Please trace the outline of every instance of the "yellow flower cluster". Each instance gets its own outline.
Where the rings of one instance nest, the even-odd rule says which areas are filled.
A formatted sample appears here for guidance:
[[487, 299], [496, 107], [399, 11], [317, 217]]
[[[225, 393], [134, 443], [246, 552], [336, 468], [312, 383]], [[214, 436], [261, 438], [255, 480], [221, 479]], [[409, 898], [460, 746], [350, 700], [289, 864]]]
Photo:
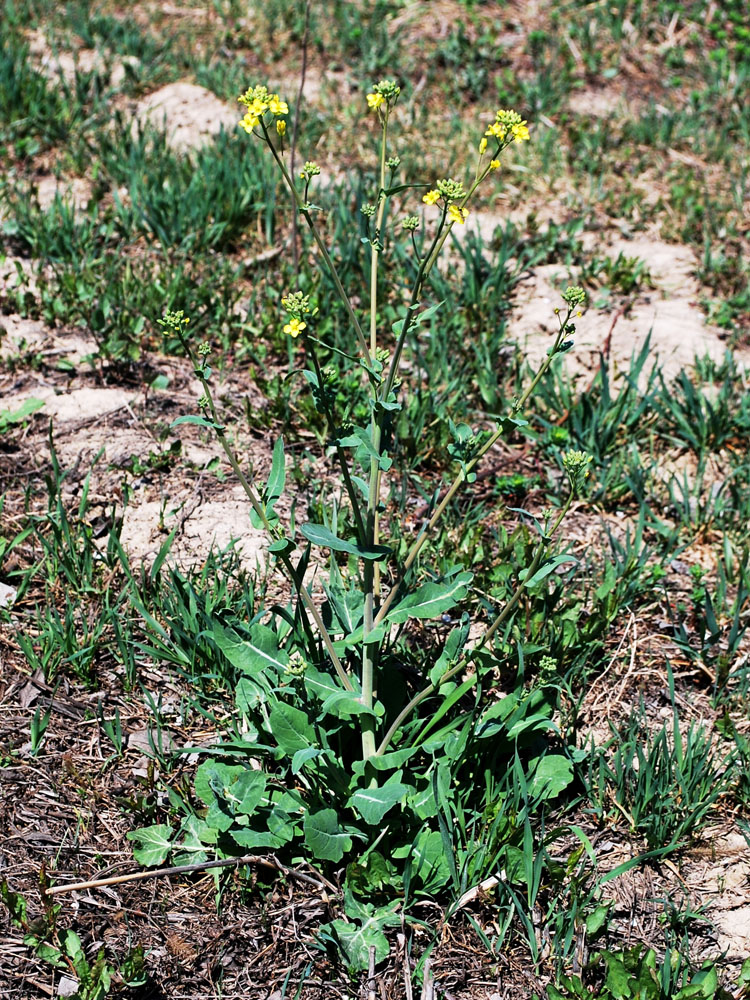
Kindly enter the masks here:
[[[270, 93], [266, 87], [261, 85], [250, 89], [244, 94], [238, 98], [239, 102], [245, 106], [247, 110], [239, 124], [247, 133], [252, 133], [261, 121], [266, 113], [270, 112], [274, 117], [279, 118], [288, 114], [289, 110], [287, 102], [281, 100], [278, 94]], [[283, 137], [286, 127], [286, 123], [282, 121], [277, 121], [276, 128], [278, 134]]]
[[[489, 125], [485, 133], [485, 137], [494, 137], [500, 143], [508, 141], [529, 141], [530, 135], [526, 122], [516, 111], [500, 109], [496, 113], [496, 121]], [[485, 152], [480, 143], [480, 153]]]
[[467, 209], [459, 206], [453, 202], [466, 198], [466, 193], [461, 183], [449, 178], [436, 181], [436, 188], [427, 192], [422, 199], [425, 204], [432, 205], [443, 199], [446, 207], [446, 214], [451, 223], [457, 223], [463, 225], [469, 213]]
[[451, 222], [463, 225], [469, 214], [468, 208], [460, 208], [456, 205], [450, 205], [448, 208], [448, 216]]
[[379, 111], [384, 108], [386, 112], [395, 105], [400, 93], [400, 88], [394, 81], [388, 80], [382, 80], [373, 86], [372, 92], [366, 95], [368, 106], [371, 110]]

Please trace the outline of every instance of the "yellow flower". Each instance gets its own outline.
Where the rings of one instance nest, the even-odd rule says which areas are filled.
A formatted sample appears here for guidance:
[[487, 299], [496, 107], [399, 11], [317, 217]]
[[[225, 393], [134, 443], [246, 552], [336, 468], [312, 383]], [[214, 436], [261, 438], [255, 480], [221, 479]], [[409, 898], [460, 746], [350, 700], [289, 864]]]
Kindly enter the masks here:
[[367, 94], [367, 101], [368, 105], [371, 109], [376, 110], [382, 106], [385, 102], [385, 99], [382, 94], [376, 93]]
[[292, 338], [296, 338], [300, 333], [300, 332], [306, 328], [306, 323], [296, 318], [292, 318], [289, 323], [286, 324], [283, 329], [284, 333], [289, 334]]
[[276, 120], [276, 128], [277, 134], [281, 137], [285, 136], [286, 130], [286, 122], [282, 120]]
[[504, 124], [496, 122], [489, 126], [485, 133], [485, 136], [494, 137], [501, 141], [505, 139], [507, 130]]
[[424, 195], [422, 200], [426, 204], [430, 205], [434, 205], [440, 198], [440, 194], [438, 190], [433, 189], [429, 191]]
[[499, 169], [500, 165], [500, 161], [496, 159], [494, 159], [490, 161], [489, 168], [491, 170], [495, 170]]
[[268, 109], [268, 103], [256, 97], [248, 106], [248, 112], [259, 117], [265, 113]]
[[530, 133], [525, 121], [513, 125], [511, 129], [515, 141], [528, 141], [530, 137]]
[[275, 94], [276, 95], [271, 95], [268, 107], [272, 114], [278, 117], [279, 116], [288, 114], [289, 112], [288, 104], [284, 101], [280, 100], [279, 96]]
[[258, 124], [259, 120], [258, 116], [248, 111], [241, 121], [239, 122], [239, 126], [244, 129], [248, 133], [252, 133], [254, 129]]
[[483, 137], [480, 141], [479, 148], [479, 155], [483, 155], [487, 148], [487, 139]]
[[460, 208], [456, 205], [450, 205], [448, 209], [448, 217], [450, 218], [451, 222], [463, 225], [470, 212], [465, 208]]

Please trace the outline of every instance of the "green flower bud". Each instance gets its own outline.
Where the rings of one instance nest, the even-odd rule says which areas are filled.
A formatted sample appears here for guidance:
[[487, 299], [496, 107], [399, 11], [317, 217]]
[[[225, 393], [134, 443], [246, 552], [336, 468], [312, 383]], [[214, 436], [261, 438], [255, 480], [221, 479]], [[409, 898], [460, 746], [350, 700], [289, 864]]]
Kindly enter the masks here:
[[576, 450], [570, 450], [563, 455], [563, 465], [568, 475], [570, 483], [571, 489], [576, 496], [580, 495], [583, 489], [584, 483], [590, 472], [589, 468], [593, 460], [591, 456], [584, 452]]

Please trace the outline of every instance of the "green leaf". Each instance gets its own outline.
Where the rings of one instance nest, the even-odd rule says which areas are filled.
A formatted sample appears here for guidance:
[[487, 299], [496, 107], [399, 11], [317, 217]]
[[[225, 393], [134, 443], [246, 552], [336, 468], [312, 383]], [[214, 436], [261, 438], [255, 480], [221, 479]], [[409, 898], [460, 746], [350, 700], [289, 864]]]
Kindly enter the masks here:
[[373, 916], [361, 924], [352, 923], [339, 919], [333, 921], [331, 925], [335, 932], [342, 950], [346, 958], [350, 970], [359, 972], [366, 971], [369, 966], [370, 949], [374, 947], [376, 963], [382, 961], [388, 956], [389, 948], [387, 939], [381, 928], [381, 924], [377, 916]]
[[374, 627], [368, 634], [366, 640], [364, 640], [364, 627], [361, 626], [353, 633], [344, 637], [343, 639], [335, 640], [333, 644], [336, 652], [340, 655], [344, 654], [347, 649], [359, 646], [363, 644], [379, 644], [385, 636], [389, 630], [387, 620]]
[[34, 397], [31, 397], [23, 401], [20, 407], [14, 410], [0, 410], [0, 431], [9, 424], [21, 422], [45, 405], [44, 401]]
[[337, 814], [334, 809], [325, 809], [314, 813], [307, 812], [304, 817], [303, 825], [305, 842], [317, 859], [338, 862], [352, 848], [352, 839], [348, 834], [340, 830]]
[[354, 891], [365, 896], [371, 895], [373, 890], [380, 890], [386, 886], [397, 887], [399, 879], [395, 872], [395, 866], [376, 850], [372, 850], [359, 861], [353, 862], [348, 865], [346, 871], [346, 884]]
[[378, 826], [388, 811], [404, 799], [410, 788], [400, 783], [400, 774], [392, 776], [383, 787], [370, 788], [357, 790], [349, 800], [349, 805], [355, 809], [369, 826]]
[[[529, 795], [536, 797], [540, 802], [554, 798], [570, 785], [573, 779], [573, 771], [571, 762], [560, 754], [548, 754], [539, 760], [529, 783]], [[530, 761], [530, 768], [534, 766], [534, 761]]]
[[133, 848], [133, 855], [138, 862], [147, 867], [155, 866], [163, 864], [172, 849], [173, 830], [169, 825], [154, 825], [149, 827], [127, 833], [127, 838], [139, 845]]
[[285, 839], [268, 831], [258, 831], [246, 828], [236, 827], [229, 831], [229, 835], [235, 843], [247, 850], [267, 849], [276, 850], [288, 843], [291, 837]]
[[195, 794], [202, 802], [209, 806], [216, 801], [217, 796], [223, 796], [223, 788], [231, 785], [246, 769], [244, 765], [226, 764], [218, 760], [209, 759], [198, 766], [194, 781]]
[[394, 856], [399, 857], [409, 856], [412, 864], [412, 877], [417, 878], [426, 892], [431, 893], [445, 887], [450, 880], [450, 868], [445, 853], [441, 832], [423, 829], [417, 836], [412, 845], [394, 850]]
[[230, 799], [236, 813], [244, 815], [252, 815], [260, 803], [265, 792], [267, 780], [263, 772], [255, 770], [246, 770], [243, 774], [239, 775], [237, 779], [229, 788], [231, 795]]
[[388, 558], [392, 551], [386, 546], [372, 546], [366, 547], [360, 546], [353, 542], [339, 538], [324, 526], [312, 523], [307, 523], [300, 528], [301, 533], [307, 540], [316, 545], [334, 550], [356, 555], [366, 560], [375, 561]]
[[467, 595], [469, 584], [473, 578], [473, 573], [463, 572], [444, 583], [428, 582], [424, 584], [398, 604], [387, 616], [387, 620], [393, 623], [401, 623], [410, 618], [436, 618], [450, 609]]
[[287, 555], [293, 551], [296, 547], [294, 541], [288, 537], [284, 537], [276, 540], [268, 546], [268, 552], [273, 554], [282, 555]]
[[211, 630], [211, 635], [216, 644], [231, 664], [239, 670], [265, 685], [269, 683], [266, 672], [270, 671], [271, 684], [285, 673], [290, 658], [287, 653], [279, 649], [277, 637], [273, 630], [259, 623], [255, 623], [250, 630], [250, 639], [243, 639], [231, 630], [216, 623]]
[[280, 749], [288, 756], [292, 756], [298, 751], [308, 747], [316, 742], [314, 730], [305, 712], [283, 702], [277, 702], [271, 710], [269, 717], [270, 730]]
[[361, 700], [361, 694], [357, 691], [349, 692], [344, 690], [340, 690], [330, 696], [323, 702], [322, 711], [340, 719], [347, 719], [353, 716], [370, 715], [375, 715], [373, 710], [364, 705]]
[[353, 590], [346, 591], [339, 586], [323, 586], [332, 610], [338, 623], [339, 628], [333, 627], [334, 634], [340, 632], [347, 635], [355, 632], [362, 620], [364, 609], [364, 596], [361, 591]]
[[0, 884], [0, 898], [8, 910], [13, 924], [18, 927], [23, 927], [27, 922], [27, 904], [25, 898], [21, 895], [10, 890], [5, 879]]
[[239, 711], [245, 716], [249, 716], [253, 710], [266, 701], [267, 695], [266, 690], [252, 679], [245, 677], [241, 677], [236, 685], [235, 694], [235, 702]]
[[313, 665], [309, 665], [304, 674], [304, 682], [306, 690], [322, 701], [333, 695], [340, 693], [344, 690], [340, 683], [330, 674], [321, 671]]
[[439, 657], [429, 673], [429, 678], [432, 684], [439, 684], [440, 679], [457, 660], [465, 645], [468, 638], [470, 624], [468, 615], [463, 615], [461, 625], [451, 630]]
[[212, 429], [221, 429], [221, 425], [217, 425], [212, 421], [202, 416], [196, 415], [185, 415], [179, 417], [172, 421], [170, 428], [171, 429], [182, 424], [190, 424]]
[[545, 561], [539, 569], [528, 579], [524, 579], [524, 573], [520, 574], [519, 579], [521, 579], [525, 587], [531, 588], [537, 585], [543, 580], [560, 565], [566, 562], [573, 562], [578, 563], [579, 561], [576, 557], [570, 554], [560, 554]]
[[179, 845], [175, 842], [173, 846], [175, 853], [173, 862], [177, 865], [197, 863], [201, 863], [208, 860], [208, 854], [205, 849], [207, 843], [215, 843], [217, 838], [216, 831], [210, 829], [205, 822], [194, 815], [190, 815], [183, 823], [179, 835], [181, 839]]
[[308, 746], [297, 751], [293, 754], [291, 769], [293, 775], [297, 775], [307, 762], [322, 756], [326, 755], [326, 751], [319, 748]]
[[615, 1000], [628, 1000], [632, 995], [631, 988], [632, 978], [626, 969], [622, 958], [609, 952], [604, 952], [604, 959], [607, 966], [607, 975], [605, 981], [605, 988], [610, 990]]
[[612, 903], [608, 902], [599, 905], [586, 917], [585, 924], [587, 936], [592, 937], [596, 935], [605, 925], [609, 916]]
[[271, 469], [266, 487], [265, 494], [266, 502], [272, 507], [276, 500], [282, 495], [286, 477], [284, 447], [283, 437], [280, 436], [277, 440], [274, 447]]

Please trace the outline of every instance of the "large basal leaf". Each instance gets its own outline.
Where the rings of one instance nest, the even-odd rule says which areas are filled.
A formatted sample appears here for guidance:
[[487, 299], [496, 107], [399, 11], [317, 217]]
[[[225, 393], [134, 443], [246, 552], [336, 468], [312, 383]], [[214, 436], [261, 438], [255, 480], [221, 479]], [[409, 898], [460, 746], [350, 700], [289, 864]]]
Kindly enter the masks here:
[[356, 691], [350, 692], [340, 690], [330, 696], [323, 702], [322, 711], [339, 719], [347, 719], [353, 716], [369, 715], [374, 716], [376, 713], [362, 703], [360, 694]]
[[218, 647], [233, 666], [257, 680], [265, 680], [264, 673], [270, 671], [271, 684], [285, 673], [289, 660], [288, 653], [279, 649], [276, 634], [268, 627], [256, 622], [250, 629], [250, 639], [244, 639], [231, 630], [217, 624], [212, 627], [211, 634]]
[[313, 544], [333, 550], [356, 555], [366, 560], [376, 561], [387, 558], [392, 554], [388, 547], [378, 545], [368, 546], [361, 546], [353, 542], [339, 538], [324, 526], [312, 523], [307, 523], [300, 528], [301, 534]]
[[387, 812], [397, 804], [403, 801], [410, 789], [399, 781], [399, 776], [393, 776], [383, 787], [377, 787], [357, 790], [351, 797], [349, 803], [369, 826], [378, 826]]
[[[564, 756], [557, 754], [546, 754], [538, 763], [529, 782], [529, 795], [541, 800], [553, 799], [562, 792], [573, 780], [573, 770], [571, 762]], [[530, 764], [532, 768], [534, 762]]]
[[277, 702], [272, 708], [269, 716], [270, 730], [279, 747], [286, 755], [293, 756], [297, 751], [307, 748], [316, 742], [315, 733], [306, 713], [301, 710], [282, 702]]
[[230, 800], [236, 813], [244, 815], [252, 815], [264, 796], [267, 782], [266, 776], [263, 772], [255, 770], [247, 770], [237, 778], [236, 782], [229, 788]]
[[388, 622], [401, 623], [410, 618], [419, 618], [428, 619], [438, 617], [452, 608], [466, 596], [473, 574], [465, 571], [444, 582], [428, 582], [424, 584], [398, 604], [387, 616]]
[[334, 809], [326, 809], [313, 813], [305, 813], [303, 825], [305, 842], [317, 859], [338, 862], [352, 848], [352, 838], [346, 833], [341, 831], [337, 815]]
[[198, 766], [195, 776], [194, 785], [196, 795], [204, 803], [209, 806], [218, 798], [224, 798], [224, 788], [229, 787], [247, 770], [244, 765], [227, 764], [217, 760], [207, 760]]
[[335, 932], [342, 950], [347, 960], [347, 964], [350, 970], [360, 972], [368, 970], [369, 964], [370, 949], [375, 948], [375, 963], [382, 961], [388, 956], [389, 948], [387, 939], [381, 928], [382, 924], [376, 916], [372, 916], [363, 923], [352, 923], [339, 919], [332, 921], [331, 925]]
[[450, 879], [450, 870], [441, 834], [437, 831], [422, 830], [415, 840], [410, 852], [413, 869], [413, 877], [418, 878], [426, 892], [434, 892], [446, 886]]
[[127, 838], [139, 845], [133, 848], [133, 855], [138, 862], [147, 867], [155, 866], [163, 864], [172, 849], [173, 830], [169, 825], [154, 825], [140, 830], [128, 832]]

